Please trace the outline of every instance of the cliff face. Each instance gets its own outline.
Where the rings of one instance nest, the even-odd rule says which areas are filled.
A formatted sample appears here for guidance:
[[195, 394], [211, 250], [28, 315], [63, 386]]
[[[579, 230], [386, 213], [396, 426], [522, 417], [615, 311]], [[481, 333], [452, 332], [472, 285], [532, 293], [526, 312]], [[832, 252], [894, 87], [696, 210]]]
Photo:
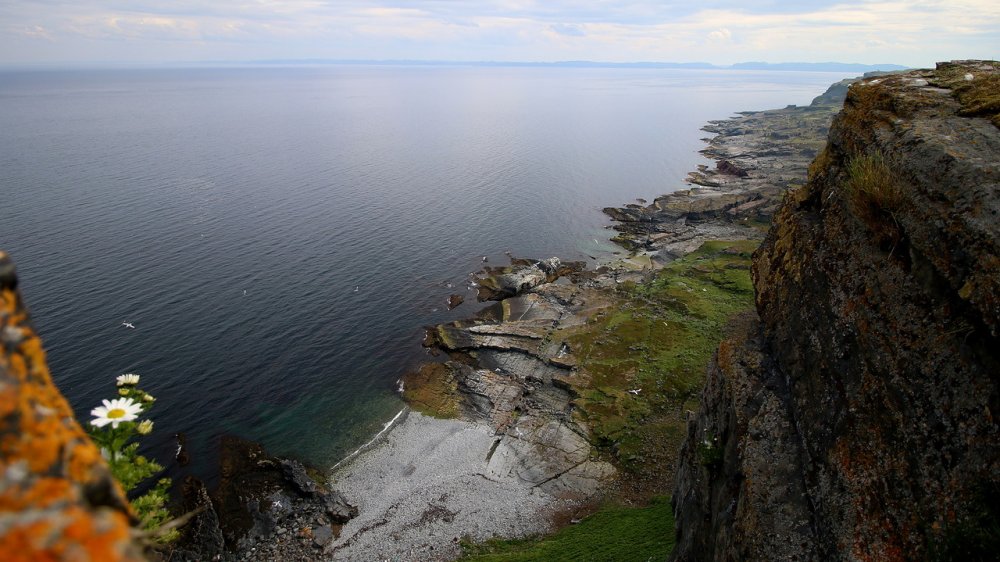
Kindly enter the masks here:
[[967, 62], [938, 65], [937, 69], [869, 79], [851, 86], [843, 109], [831, 127], [828, 145], [811, 166], [809, 183], [788, 195], [753, 263], [758, 317], [745, 317], [719, 349], [709, 371], [700, 411], [691, 422], [680, 459], [674, 499], [678, 534], [676, 560], [830, 560], [993, 559], [1000, 540], [1000, 429], [994, 416], [1000, 414], [1000, 134], [997, 125], [1000, 72], [996, 63]]

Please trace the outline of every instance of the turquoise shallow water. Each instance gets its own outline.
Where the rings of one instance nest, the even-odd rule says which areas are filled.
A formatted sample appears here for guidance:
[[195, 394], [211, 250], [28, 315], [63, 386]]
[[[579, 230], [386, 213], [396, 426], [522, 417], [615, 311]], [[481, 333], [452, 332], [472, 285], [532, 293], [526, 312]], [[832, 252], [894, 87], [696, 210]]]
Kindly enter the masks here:
[[521, 256], [580, 258], [611, 250], [601, 208], [684, 188], [682, 178], [700, 162], [704, 121], [728, 117], [734, 111], [807, 103], [843, 74], [818, 73], [610, 69], [343, 66], [306, 68], [0, 72], [0, 244], [18, 263], [23, 291], [45, 343], [54, 377], [81, 417], [113, 391], [114, 375], [133, 370], [159, 399], [146, 452], [165, 461], [171, 457], [174, 431], [188, 434], [194, 462], [185, 470], [211, 479], [216, 437], [225, 431], [262, 442], [275, 453], [297, 457], [316, 465], [330, 465], [375, 433], [400, 408], [394, 382], [423, 355], [419, 345], [422, 326], [472, 314], [474, 303], [449, 312], [444, 303], [486, 254], [496, 264], [508, 249]]

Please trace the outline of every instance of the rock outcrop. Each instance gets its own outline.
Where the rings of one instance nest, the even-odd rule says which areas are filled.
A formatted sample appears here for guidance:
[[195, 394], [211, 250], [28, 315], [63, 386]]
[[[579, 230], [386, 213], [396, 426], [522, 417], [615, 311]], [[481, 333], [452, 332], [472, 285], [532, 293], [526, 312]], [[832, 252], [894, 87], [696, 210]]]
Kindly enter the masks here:
[[131, 539], [132, 514], [122, 491], [113, 478], [99, 451], [75, 419], [71, 408], [52, 381], [41, 344], [19, 293], [13, 264], [5, 253], [0, 252], [0, 557], [7, 561], [64, 560], [97, 561], [142, 560], [142, 549]]
[[811, 165], [809, 183], [788, 195], [754, 261], [757, 315], [743, 319], [719, 349], [709, 371], [699, 413], [691, 420], [680, 458], [674, 499], [677, 528], [676, 560], [993, 560], [1000, 545], [1000, 425], [1000, 180], [1000, 70], [995, 62], [964, 61], [926, 70], [868, 79], [851, 86], [842, 112], [833, 121], [827, 146]]
[[[495, 318], [476, 318], [439, 325], [428, 329], [423, 345], [448, 354], [451, 360], [440, 363], [429, 363], [404, 378], [404, 397], [419, 409], [448, 417], [456, 417], [488, 425], [498, 436], [484, 468], [485, 473], [498, 476], [512, 474], [527, 484], [550, 494], [581, 498], [591, 497], [615, 471], [610, 463], [594, 459], [587, 427], [573, 416], [574, 383], [583, 375], [574, 370], [575, 359], [567, 344], [558, 337], [557, 330], [581, 324], [605, 300], [599, 292], [575, 285], [546, 284], [542, 276], [543, 284], [522, 295], [505, 299], [486, 314], [496, 314]], [[543, 270], [532, 262], [520, 264], [514, 259], [513, 270], [555, 274], [561, 267], [554, 257]]]
[[477, 300], [481, 302], [488, 301], [497, 301], [518, 295], [540, 285], [553, 282], [561, 276], [567, 275], [584, 270], [586, 264], [582, 262], [569, 262], [563, 263], [557, 256], [543, 260], [536, 260], [512, 258], [510, 266], [500, 267], [487, 267], [474, 279], [478, 287]]
[[223, 436], [221, 440], [220, 483], [210, 494], [198, 479], [190, 478], [184, 481], [183, 490], [186, 511], [202, 510], [182, 531], [182, 537], [169, 556], [171, 560], [209, 560], [224, 557], [239, 559], [268, 560], [308, 560], [320, 556], [320, 551], [338, 534], [341, 525], [357, 515], [358, 511], [336, 491], [331, 491], [311, 477], [304, 466], [297, 461], [270, 456], [259, 444], [231, 436]]

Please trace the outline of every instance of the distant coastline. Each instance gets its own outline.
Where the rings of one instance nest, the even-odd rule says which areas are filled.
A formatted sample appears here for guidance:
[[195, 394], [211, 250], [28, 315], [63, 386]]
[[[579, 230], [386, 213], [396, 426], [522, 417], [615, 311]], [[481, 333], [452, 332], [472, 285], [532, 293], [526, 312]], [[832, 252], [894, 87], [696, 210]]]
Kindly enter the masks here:
[[580, 61], [446, 61], [424, 60], [344, 60], [322, 59], [284, 59], [280, 60], [270, 60], [248, 61], [244, 63], [227, 63], [241, 65], [376, 65], [427, 66], [459, 66], [504, 67], [579, 68], [668, 69], [736, 70], [775, 71], [855, 72], [906, 70], [908, 67], [896, 64], [872, 64], [829, 62], [795, 62], [773, 63], [758, 61], [736, 63], [731, 65], [717, 65], [705, 62], [654, 62], [648, 61], [628, 62]]
[[740, 62], [729, 65], [718, 65], [706, 62], [657, 62], [653, 61], [615, 62], [579, 60], [569, 61], [467, 61], [388, 59], [377, 60], [363, 59], [263, 59], [259, 60], [233, 61], [213, 60], [131, 64], [96, 61], [85, 63], [55, 63], [12, 65], [0, 65], [0, 71], [41, 69], [154, 68], [253, 67], [310, 66], [402, 66], [425, 67], [561, 68], [677, 69], [702, 70], [833, 72], [855, 72], [860, 74], [865, 72], [906, 70], [911, 67], [888, 63], [871, 64], [832, 62], [790, 62], [774, 63], [759, 61]]

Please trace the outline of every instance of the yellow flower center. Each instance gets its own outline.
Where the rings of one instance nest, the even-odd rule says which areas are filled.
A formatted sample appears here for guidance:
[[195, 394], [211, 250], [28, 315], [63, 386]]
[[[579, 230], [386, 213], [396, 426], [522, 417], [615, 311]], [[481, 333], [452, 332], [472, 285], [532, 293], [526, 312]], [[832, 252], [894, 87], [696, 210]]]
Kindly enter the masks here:
[[110, 419], [115, 419], [124, 417], [126, 415], [126, 411], [120, 408], [116, 408], [108, 411], [107, 416]]

